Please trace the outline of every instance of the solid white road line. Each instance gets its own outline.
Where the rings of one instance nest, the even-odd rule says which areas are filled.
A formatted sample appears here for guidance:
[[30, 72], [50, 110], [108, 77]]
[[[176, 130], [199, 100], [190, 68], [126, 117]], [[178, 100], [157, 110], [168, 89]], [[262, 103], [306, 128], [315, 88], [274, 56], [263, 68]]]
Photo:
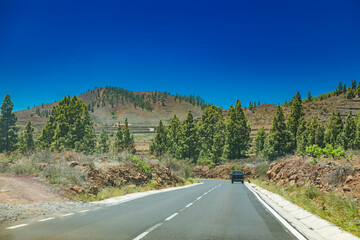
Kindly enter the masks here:
[[294, 236], [300, 240], [308, 240], [300, 233], [291, 225], [282, 217], [272, 208], [263, 200], [261, 198], [253, 189], [246, 184], [244, 185], [256, 196], [260, 203], [264, 205], [266, 208], [268, 210], [284, 225]]
[[27, 224], [21, 224], [19, 225], [18, 225], [6, 228], [7, 229], [11, 230], [9, 229], [15, 229], [21, 227], [29, 225]]
[[174, 213], [174, 214], [165, 219], [165, 221], [168, 221], [175, 217], [177, 214], [178, 216], [178, 213]]
[[83, 211], [78, 211], [81, 213], [87, 212], [91, 210], [81, 210]]

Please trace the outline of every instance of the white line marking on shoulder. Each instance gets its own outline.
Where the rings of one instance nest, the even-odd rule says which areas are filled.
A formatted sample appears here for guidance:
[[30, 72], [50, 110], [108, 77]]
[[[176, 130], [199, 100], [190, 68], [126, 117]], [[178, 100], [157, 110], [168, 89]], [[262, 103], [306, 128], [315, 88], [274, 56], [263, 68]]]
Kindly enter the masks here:
[[285, 227], [298, 239], [301, 240], [308, 240], [291, 225], [280, 215], [263, 200], [262, 199], [253, 189], [246, 184], [244, 185], [254, 194], [261, 204], [263, 204], [267, 210], [271, 212], [283, 225]]
[[91, 210], [81, 210], [83, 211], [78, 211], [81, 213], [87, 212]]
[[27, 224], [21, 224], [19, 225], [18, 225], [6, 228], [6, 229], [10, 229], [8, 230], [13, 229], [20, 228], [21, 227], [29, 225]]

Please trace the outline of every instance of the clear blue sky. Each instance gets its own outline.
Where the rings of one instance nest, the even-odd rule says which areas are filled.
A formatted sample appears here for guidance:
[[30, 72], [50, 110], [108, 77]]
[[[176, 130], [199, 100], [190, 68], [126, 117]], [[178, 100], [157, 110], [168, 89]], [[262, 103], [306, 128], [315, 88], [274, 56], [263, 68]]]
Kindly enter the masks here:
[[340, 80], [347, 84], [354, 80], [360, 81], [360, 0], [354, 0], [304, 0], [300, 1], [238, 0], [229, 1], [167, 0], [162, 1], [136, 0], [127, 1], [117, 0], [111, 1], [23, 0], [0, 0], [0, 98], [10, 93], [17, 109], [61, 99], [65, 95], [77, 95], [96, 86], [112, 85], [135, 91], [146, 90], [157, 90], [199, 95], [209, 102], [228, 108], [238, 97], [246, 106], [250, 100], [277, 104], [290, 98], [299, 90], [305, 98], [309, 90], [314, 95], [334, 90]]

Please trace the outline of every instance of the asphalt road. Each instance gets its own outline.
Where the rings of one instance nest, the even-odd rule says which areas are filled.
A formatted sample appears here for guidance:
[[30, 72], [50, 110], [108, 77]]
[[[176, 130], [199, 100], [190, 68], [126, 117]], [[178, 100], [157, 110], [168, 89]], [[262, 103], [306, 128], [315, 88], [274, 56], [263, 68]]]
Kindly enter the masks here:
[[178, 190], [156, 194], [115, 205], [92, 209], [63, 216], [62, 215], [33, 220], [28, 225], [11, 229], [6, 229], [9, 225], [0, 225], [0, 240], [6, 240], [47, 239], [45, 240], [62, 239], [84, 240], [97, 239], [142, 239], [146, 240], [153, 239], [247, 239], [297, 239], [271, 214], [242, 183], [232, 183], [228, 181], [204, 180], [204, 184]]

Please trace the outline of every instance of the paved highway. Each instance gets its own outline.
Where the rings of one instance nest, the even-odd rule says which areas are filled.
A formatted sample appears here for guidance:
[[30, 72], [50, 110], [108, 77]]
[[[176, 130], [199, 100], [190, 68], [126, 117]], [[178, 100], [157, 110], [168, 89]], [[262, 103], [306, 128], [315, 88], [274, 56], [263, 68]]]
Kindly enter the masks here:
[[50, 217], [17, 223], [18, 225], [11, 227], [7, 224], [0, 225], [0, 240], [16, 240], [37, 239], [56, 240], [71, 239], [75, 240], [106, 239], [134, 239], [138, 240], [181, 239], [287, 239], [296, 239], [257, 199], [253, 193], [243, 184], [239, 183], [231, 184], [231, 181], [203, 180], [204, 184], [178, 190], [156, 194], [115, 205], [97, 208]]

